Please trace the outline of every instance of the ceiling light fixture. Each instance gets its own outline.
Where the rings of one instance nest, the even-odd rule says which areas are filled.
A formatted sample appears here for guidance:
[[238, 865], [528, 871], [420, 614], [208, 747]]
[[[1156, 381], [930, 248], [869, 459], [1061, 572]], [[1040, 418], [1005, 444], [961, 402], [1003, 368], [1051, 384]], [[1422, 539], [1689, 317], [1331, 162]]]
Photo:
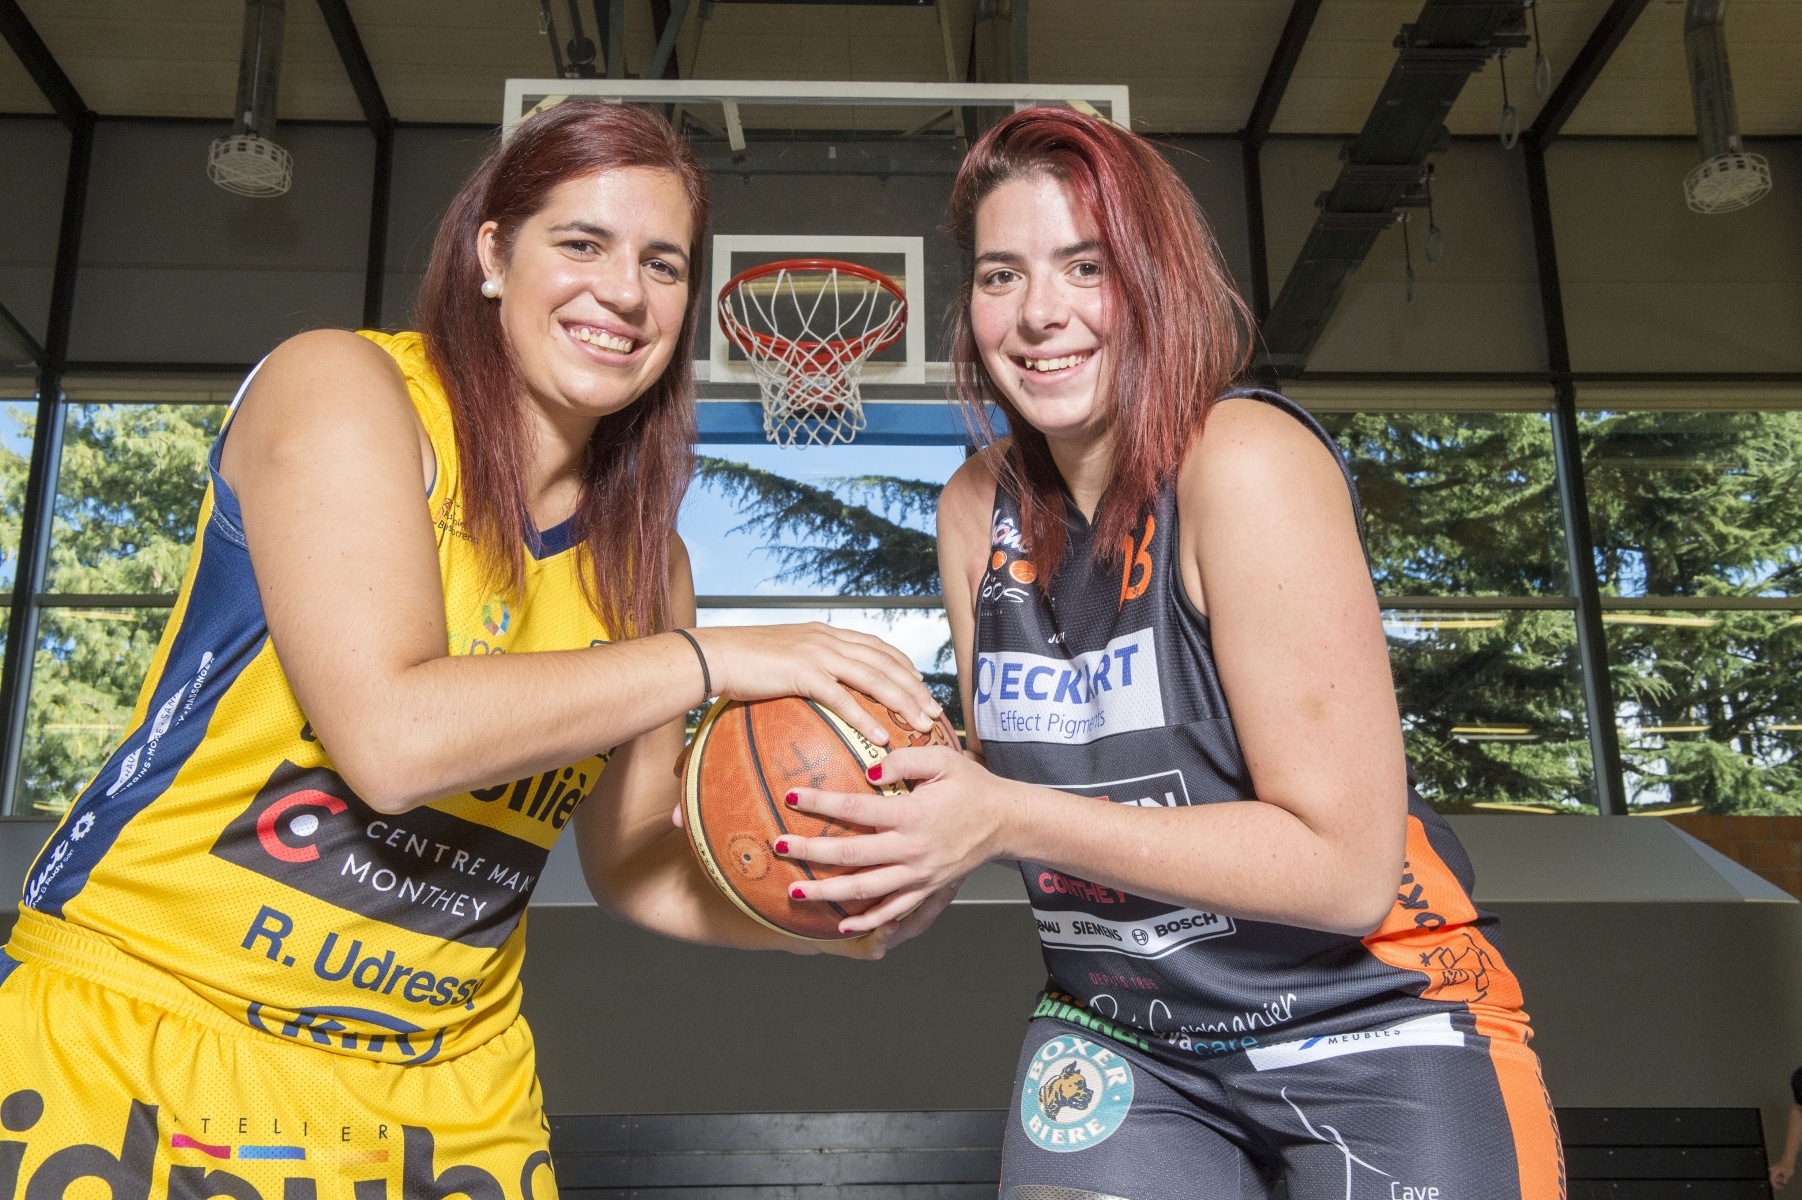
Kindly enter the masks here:
[[285, 194], [292, 185], [292, 156], [268, 136], [274, 133], [285, 18], [285, 0], [246, 0], [244, 27], [233, 134], [212, 142], [208, 158], [208, 177], [225, 190], [248, 197], [272, 197]]

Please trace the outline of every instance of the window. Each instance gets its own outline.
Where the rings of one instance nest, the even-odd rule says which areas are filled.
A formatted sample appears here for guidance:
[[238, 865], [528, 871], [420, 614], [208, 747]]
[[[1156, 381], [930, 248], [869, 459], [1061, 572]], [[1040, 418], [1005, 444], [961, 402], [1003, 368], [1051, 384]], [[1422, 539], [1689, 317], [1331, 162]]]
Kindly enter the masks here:
[[1319, 417], [1347, 455], [1364, 508], [1372, 570], [1381, 597], [1409, 759], [1424, 798], [1446, 812], [1593, 812], [1593, 785], [1548, 415], [1537, 412], [1323, 412]]
[[[208, 478], [206, 456], [224, 418], [224, 405], [121, 403], [67, 405], [45, 588], [40, 603], [30, 699], [14, 808], [19, 813], [63, 812], [116, 746], [124, 732], [183, 575]], [[0, 465], [23, 484], [25, 459], [9, 444]]]
[[1584, 456], [1628, 800], [1644, 812], [1802, 813], [1802, 776], [1794, 755], [1802, 746], [1802, 411], [1696, 411], [1583, 413]]
[[702, 444], [700, 469], [684, 505], [679, 526], [693, 565], [701, 626], [767, 624], [818, 620], [879, 636], [911, 656], [961, 730], [962, 722], [948, 627], [941, 601], [934, 526], [939, 490], [965, 459], [961, 447], [866, 445], [798, 448]]

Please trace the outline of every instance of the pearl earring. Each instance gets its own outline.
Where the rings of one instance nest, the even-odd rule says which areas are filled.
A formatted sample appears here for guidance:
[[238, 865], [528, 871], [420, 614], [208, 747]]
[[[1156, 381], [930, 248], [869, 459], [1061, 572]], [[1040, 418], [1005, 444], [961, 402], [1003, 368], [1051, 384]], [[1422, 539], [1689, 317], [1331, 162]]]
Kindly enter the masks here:
[[498, 298], [500, 294], [500, 286], [497, 280], [485, 279], [480, 287], [480, 291], [483, 296], [490, 299]]

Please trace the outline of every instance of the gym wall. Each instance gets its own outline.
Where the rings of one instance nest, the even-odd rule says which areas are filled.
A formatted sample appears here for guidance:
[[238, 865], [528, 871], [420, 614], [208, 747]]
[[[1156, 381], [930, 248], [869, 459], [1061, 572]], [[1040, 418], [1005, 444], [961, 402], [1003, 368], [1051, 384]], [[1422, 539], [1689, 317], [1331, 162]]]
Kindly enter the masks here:
[[[204, 178], [204, 149], [223, 124], [150, 120], [100, 121], [77, 286], [72, 356], [83, 360], [248, 363], [300, 329], [359, 323], [374, 143], [362, 126], [296, 122], [281, 127], [295, 159], [295, 189], [276, 200], [248, 200], [223, 193]], [[1742, 213], [1702, 218], [1683, 208], [1679, 181], [1696, 153], [1688, 138], [1567, 138], [1552, 146], [1548, 162], [1565, 307], [1577, 371], [1794, 371], [1802, 362], [1802, 186], [1802, 142], [1774, 138], [1749, 145], [1769, 157], [1779, 185], [1763, 203]], [[1311, 371], [1540, 371], [1546, 365], [1521, 158], [1486, 138], [1459, 138], [1437, 160], [1433, 199], [1446, 250], [1437, 265], [1424, 260], [1425, 211], [1410, 222], [1417, 298], [1406, 303], [1401, 231], [1387, 231], [1348, 288], [1309, 365]], [[928, 292], [935, 311], [956, 281], [957, 267], [949, 241], [938, 232], [951, 179], [721, 175], [714, 178], [716, 232], [919, 234], [927, 239]], [[0, 186], [9, 227], [0, 247], [0, 300], [42, 338], [69, 136], [50, 118], [0, 117], [0, 160], [11, 166]], [[485, 128], [406, 127], [397, 132], [382, 320], [391, 328], [406, 325], [438, 219], [491, 136]], [[1341, 138], [1279, 137], [1265, 145], [1262, 164], [1271, 294], [1276, 295], [1338, 166]], [[1233, 275], [1249, 280], [1250, 252], [1239, 145], [1232, 138], [1173, 139], [1169, 156], [1213, 222]], [[844, 142], [839, 155], [898, 153], [893, 145]]]

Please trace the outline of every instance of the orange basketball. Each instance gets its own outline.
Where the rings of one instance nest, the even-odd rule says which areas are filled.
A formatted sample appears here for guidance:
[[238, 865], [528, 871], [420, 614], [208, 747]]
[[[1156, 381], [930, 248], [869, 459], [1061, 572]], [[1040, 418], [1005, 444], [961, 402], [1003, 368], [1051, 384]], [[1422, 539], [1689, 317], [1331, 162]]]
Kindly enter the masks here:
[[754, 702], [718, 701], [703, 719], [690, 746], [684, 770], [684, 818], [690, 841], [706, 873], [736, 906], [763, 925], [794, 936], [816, 940], [839, 940], [838, 922], [868, 907], [868, 903], [792, 901], [788, 890], [794, 882], [832, 877], [852, 869], [810, 864], [776, 856], [772, 843], [781, 836], [826, 837], [873, 831], [788, 807], [783, 799], [789, 790], [802, 787], [854, 793], [895, 794], [911, 790], [906, 783], [871, 784], [864, 772], [893, 748], [924, 745], [959, 746], [954, 730], [942, 716], [930, 733], [921, 733], [871, 699], [858, 693], [858, 699], [883, 722], [891, 738], [888, 748], [876, 746], [820, 704], [797, 696]]

